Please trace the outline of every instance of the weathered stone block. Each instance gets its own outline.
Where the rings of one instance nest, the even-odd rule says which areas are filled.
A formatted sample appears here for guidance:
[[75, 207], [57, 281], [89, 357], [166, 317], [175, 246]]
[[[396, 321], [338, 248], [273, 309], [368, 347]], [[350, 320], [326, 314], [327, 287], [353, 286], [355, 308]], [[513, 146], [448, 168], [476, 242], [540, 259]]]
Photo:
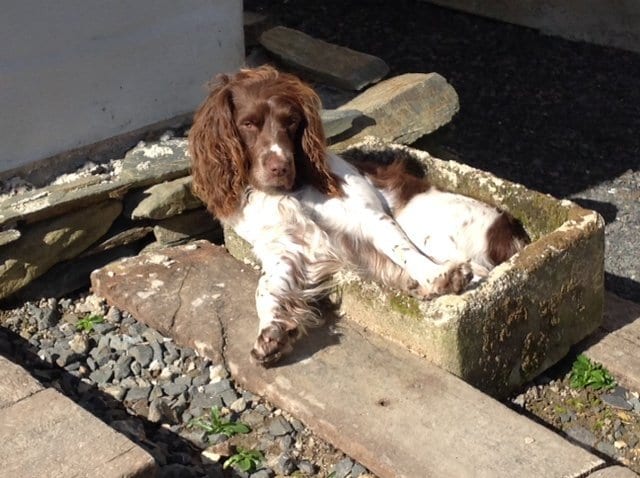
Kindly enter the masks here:
[[[505, 395], [553, 364], [565, 355], [570, 347], [594, 331], [601, 322], [604, 290], [604, 221], [597, 213], [582, 208], [567, 200], [560, 201], [462, 164], [433, 158], [429, 154], [398, 145], [385, 146], [372, 142], [358, 146], [375, 159], [387, 156], [390, 150], [402, 150], [424, 166], [432, 183], [440, 188], [459, 192], [505, 209], [521, 220], [533, 242], [510, 260], [494, 269], [487, 279], [460, 295], [448, 295], [422, 302], [345, 273], [339, 279], [342, 290], [342, 305], [347, 317], [406, 347], [479, 388], [495, 395]], [[251, 261], [249, 246], [227, 229], [225, 236], [226, 247], [238, 259]]]
[[408, 144], [448, 123], [459, 110], [459, 100], [455, 89], [438, 73], [410, 73], [391, 78], [377, 84], [338, 108], [338, 111], [347, 110], [356, 110], [361, 112], [362, 116], [354, 120], [352, 128], [335, 140], [332, 148], [339, 151], [362, 140], [367, 136], [374, 136], [388, 142]]
[[202, 202], [193, 195], [191, 186], [192, 180], [191, 176], [186, 176], [181, 178], [155, 185], [145, 190], [142, 194], [144, 197], [136, 206], [131, 213], [131, 219], [165, 219], [179, 214], [185, 211], [202, 206]]
[[0, 298], [7, 297], [47, 271], [55, 264], [77, 256], [105, 234], [122, 209], [122, 204], [114, 199], [99, 204], [95, 204], [75, 212], [31, 225], [23, 231], [20, 239], [7, 245], [0, 247]]
[[283, 63], [311, 79], [334, 86], [351, 90], [360, 90], [369, 84], [377, 82], [387, 74], [389, 69], [385, 62], [379, 58], [344, 47], [336, 45], [314, 38], [299, 31], [284, 27], [275, 27], [263, 33], [260, 37], [260, 43]]

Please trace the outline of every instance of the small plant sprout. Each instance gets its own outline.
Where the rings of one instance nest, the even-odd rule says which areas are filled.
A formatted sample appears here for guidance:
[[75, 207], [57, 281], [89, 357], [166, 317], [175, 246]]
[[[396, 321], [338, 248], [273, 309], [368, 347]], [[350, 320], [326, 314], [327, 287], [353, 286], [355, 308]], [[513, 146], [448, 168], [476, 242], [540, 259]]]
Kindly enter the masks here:
[[219, 407], [213, 406], [210, 410], [209, 416], [192, 419], [188, 425], [191, 428], [198, 428], [205, 431], [206, 435], [219, 434], [223, 434], [229, 437], [239, 434], [249, 433], [251, 430], [245, 423], [228, 421], [221, 418]]
[[236, 453], [228, 458], [223, 465], [223, 470], [231, 466], [232, 466], [244, 472], [252, 472], [261, 464], [264, 459], [264, 455], [258, 450], [249, 450], [238, 448]]
[[573, 364], [570, 376], [570, 387], [578, 389], [589, 388], [595, 390], [607, 390], [613, 388], [616, 384], [615, 380], [607, 370], [600, 364], [594, 363], [587, 357], [582, 354], [578, 356]]
[[104, 317], [101, 315], [97, 315], [93, 314], [85, 317], [79, 320], [76, 325], [76, 331], [83, 331], [89, 333], [93, 331], [95, 325], [99, 324], [104, 322]]

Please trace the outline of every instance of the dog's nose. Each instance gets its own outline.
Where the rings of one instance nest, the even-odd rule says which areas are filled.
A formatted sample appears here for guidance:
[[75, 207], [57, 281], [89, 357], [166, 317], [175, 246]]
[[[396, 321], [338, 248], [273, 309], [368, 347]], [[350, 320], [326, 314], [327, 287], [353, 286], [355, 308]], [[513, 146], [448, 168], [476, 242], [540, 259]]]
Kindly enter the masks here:
[[280, 177], [285, 176], [288, 172], [289, 167], [287, 161], [280, 158], [274, 156], [270, 156], [267, 160], [265, 165], [267, 170], [275, 177]]

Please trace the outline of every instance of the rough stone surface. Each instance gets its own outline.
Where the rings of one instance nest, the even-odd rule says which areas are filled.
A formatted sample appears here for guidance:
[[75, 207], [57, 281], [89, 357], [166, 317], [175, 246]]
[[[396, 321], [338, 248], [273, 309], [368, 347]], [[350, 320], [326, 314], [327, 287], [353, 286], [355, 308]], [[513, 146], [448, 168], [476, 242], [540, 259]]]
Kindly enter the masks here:
[[354, 121], [355, 120], [363, 116], [362, 113], [356, 110], [325, 110], [327, 109], [321, 111], [321, 117], [326, 138], [332, 138], [350, 129]]
[[640, 390], [640, 356], [637, 352], [640, 348], [640, 305], [636, 303], [623, 299], [611, 293], [606, 293], [602, 327], [596, 336], [590, 340], [592, 344], [583, 352], [591, 359], [602, 364], [624, 384], [633, 390]]
[[7, 297], [47, 271], [56, 263], [75, 257], [106, 233], [112, 223], [122, 210], [120, 201], [111, 200], [85, 208], [69, 214], [35, 224], [25, 229], [20, 240], [0, 248], [0, 298]]
[[221, 237], [221, 228], [220, 224], [209, 212], [204, 209], [197, 209], [199, 210], [189, 211], [184, 213], [161, 221], [153, 227], [153, 232], [158, 242], [167, 245], [175, 245], [179, 242], [206, 234], [213, 236]]
[[141, 187], [186, 176], [189, 172], [190, 163], [186, 138], [172, 138], [165, 141], [149, 144], [141, 143], [126, 154], [123, 160], [122, 171], [120, 177], [121, 181], [131, 187]]
[[0, 458], [5, 476], [25, 477], [32, 476], [51, 476], [152, 477], [155, 471], [155, 464], [151, 456], [128, 439], [110, 428], [95, 417], [53, 389], [46, 389], [5, 408], [0, 408], [0, 443]]
[[364, 115], [354, 121], [352, 129], [347, 131], [347, 137], [338, 139], [332, 147], [338, 151], [361, 140], [366, 136], [375, 136], [385, 141], [408, 144], [448, 123], [459, 109], [459, 100], [456, 91], [443, 77], [436, 73], [410, 73], [388, 79], [370, 88], [342, 106], [337, 110], [358, 110]]
[[260, 37], [260, 44], [283, 63], [310, 78], [336, 87], [354, 90], [360, 90], [369, 84], [377, 82], [387, 74], [389, 69], [385, 62], [377, 57], [325, 42], [311, 37], [299, 31], [284, 27], [275, 27], [263, 33]]
[[192, 179], [189, 175], [172, 181], [166, 182], [152, 186], [143, 192], [144, 197], [131, 213], [131, 219], [165, 219], [181, 213], [187, 210], [196, 208], [202, 206], [201, 201], [194, 196], [191, 190]]
[[[184, 340], [189, 340], [188, 345], [212, 358], [216, 361], [220, 361], [223, 341], [221, 325], [216, 313], [221, 303], [220, 299], [226, 292], [225, 283], [211, 282], [205, 265], [211, 254], [211, 249], [207, 247], [188, 245], [172, 248], [172, 257], [159, 253], [151, 253], [113, 263], [104, 268], [94, 272], [91, 277], [93, 290], [118, 308], [129, 311], [133, 315], [166, 336], [179, 336]], [[206, 332], [208, 340], [202, 340], [201, 335]], [[207, 284], [207, 291], [201, 289], [201, 284]], [[178, 320], [187, 316], [189, 320]], [[150, 287], [141, 287], [143, 283]]]
[[0, 355], [0, 409], [4, 408], [41, 390], [43, 386], [21, 367], [11, 362]]
[[588, 478], [638, 478], [639, 475], [635, 473], [629, 469], [621, 466], [610, 466], [594, 472], [588, 475]]
[[[422, 302], [380, 287], [347, 273], [338, 278], [342, 286], [342, 306], [348, 317], [385, 337], [408, 348], [477, 387], [497, 396], [504, 396], [564, 357], [571, 347], [595, 330], [601, 322], [603, 302], [603, 220], [599, 215], [567, 201], [559, 201], [453, 161], [444, 162], [421, 152], [400, 146], [378, 146], [374, 143], [346, 153], [365, 152], [372, 160], [403, 154], [425, 166], [434, 185], [459, 192], [505, 209], [522, 221], [534, 242], [509, 261], [494, 269], [486, 280], [461, 295], [446, 295], [430, 301]], [[229, 251], [240, 260], [253, 260], [248, 245], [230, 231], [225, 230], [225, 243]]]
[[[164, 325], [161, 317], [170, 297], [176, 303], [181, 289], [206, 298], [211, 294], [211, 284], [224, 284], [230, 292], [221, 295], [207, 311], [209, 322], [223, 325], [226, 339], [224, 358], [235, 379], [246, 388], [294, 414], [317, 433], [333, 443], [381, 477], [450, 476], [474, 476], [478, 469], [493, 477], [581, 476], [602, 466], [602, 460], [504, 406], [428, 362], [349, 322], [319, 329], [299, 343], [294, 353], [276, 367], [266, 369], [252, 364], [249, 355], [257, 322], [253, 300], [258, 274], [230, 257], [222, 248], [199, 242], [196, 249], [175, 248], [164, 251], [174, 273], [167, 276], [174, 279], [159, 291], [152, 286], [154, 265], [142, 260], [126, 261], [133, 272], [127, 275], [120, 265], [112, 265], [93, 275], [96, 292], [107, 291], [113, 301], [115, 284], [104, 279], [116, 270], [131, 292], [126, 308], [144, 323]], [[209, 343], [218, 342], [219, 330], [192, 324], [202, 312], [186, 305], [176, 317], [169, 331], [178, 344], [194, 342], [189, 329], [198, 328], [199, 340]], [[464, 419], [471, 413], [474, 417], [473, 428]], [[176, 270], [191, 270], [187, 276]], [[153, 292], [154, 301], [144, 297]]]

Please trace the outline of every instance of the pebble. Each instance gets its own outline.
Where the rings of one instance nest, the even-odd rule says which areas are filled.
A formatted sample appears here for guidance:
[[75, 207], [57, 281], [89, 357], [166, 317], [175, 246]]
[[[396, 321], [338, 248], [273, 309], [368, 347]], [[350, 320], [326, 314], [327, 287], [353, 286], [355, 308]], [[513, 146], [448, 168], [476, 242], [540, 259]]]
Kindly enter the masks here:
[[274, 475], [273, 471], [269, 469], [262, 469], [255, 472], [250, 475], [250, 478], [272, 478]]
[[595, 436], [592, 432], [581, 426], [577, 426], [569, 429], [565, 430], [565, 432], [569, 437], [582, 444], [589, 446], [593, 446], [597, 440]]
[[351, 471], [354, 465], [354, 461], [349, 458], [344, 458], [335, 465], [332, 470], [333, 476], [335, 478], [345, 478]]
[[89, 350], [90, 344], [89, 339], [86, 335], [78, 333], [74, 335], [72, 339], [69, 342], [69, 346], [72, 351], [78, 354], [82, 355], [86, 355]]
[[618, 394], [610, 393], [601, 395], [601, 400], [606, 404], [614, 408], [628, 411], [633, 410], [633, 406], [622, 396]]
[[112, 364], [106, 364], [101, 367], [90, 373], [89, 378], [95, 382], [99, 385], [102, 385], [109, 381], [113, 377], [114, 371]]
[[143, 386], [137, 386], [129, 389], [126, 395], [126, 400], [132, 402], [137, 401], [143, 399], [147, 399], [152, 388], [148, 386], [147, 387]]
[[278, 468], [280, 473], [287, 476], [293, 473], [297, 468], [296, 464], [290, 455], [286, 453], [279, 456], [277, 463]]
[[355, 463], [352, 468], [350, 472], [350, 474], [351, 478], [356, 478], [367, 473], [367, 470], [361, 464], [357, 463]]
[[149, 365], [153, 358], [153, 349], [149, 345], [141, 344], [142, 345], [137, 345], [130, 349], [129, 353], [143, 368]]
[[276, 437], [285, 435], [293, 431], [293, 428], [285, 418], [281, 416], [278, 416], [271, 420], [268, 426], [269, 433], [273, 436]]
[[228, 406], [231, 410], [237, 413], [241, 413], [242, 412], [246, 409], [247, 405], [246, 400], [242, 397], [240, 397]]
[[306, 460], [301, 460], [303, 461], [298, 462], [297, 466], [300, 471], [304, 474], [308, 476], [313, 476], [316, 472], [316, 468], [314, 464]]

